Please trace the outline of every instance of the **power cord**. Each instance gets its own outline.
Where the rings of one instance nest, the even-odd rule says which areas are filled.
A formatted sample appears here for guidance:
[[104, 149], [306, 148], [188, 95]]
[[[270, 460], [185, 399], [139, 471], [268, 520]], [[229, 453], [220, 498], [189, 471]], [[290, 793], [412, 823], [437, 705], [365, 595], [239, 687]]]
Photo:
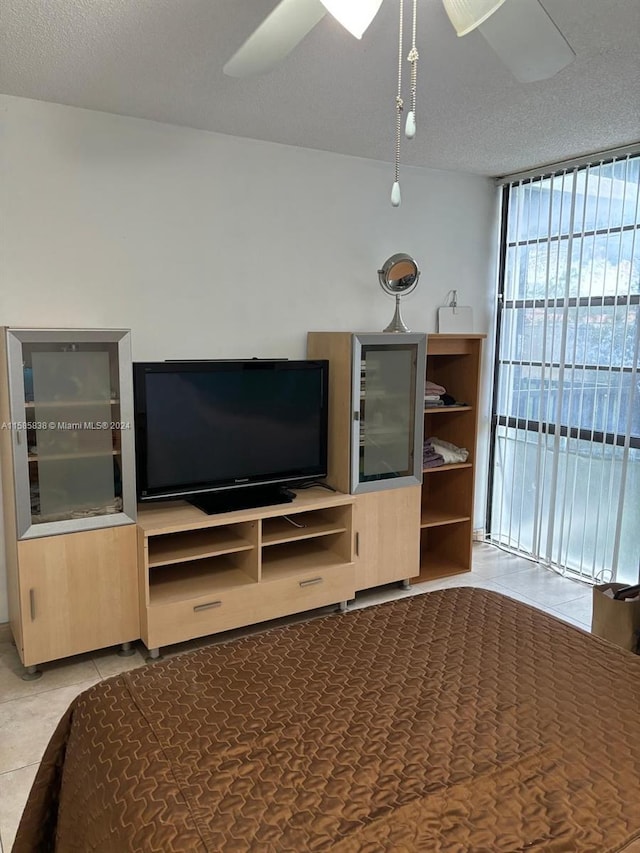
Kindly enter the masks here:
[[282, 518], [292, 525], [297, 528], [306, 528], [307, 525], [303, 523], [298, 522], [294, 520], [289, 516], [287, 515], [283, 515]]
[[298, 485], [294, 487], [298, 490], [302, 490], [310, 488], [316, 486], [323, 488], [332, 492], [337, 492], [337, 489], [325, 483], [318, 481], [311, 481], [304, 484]]

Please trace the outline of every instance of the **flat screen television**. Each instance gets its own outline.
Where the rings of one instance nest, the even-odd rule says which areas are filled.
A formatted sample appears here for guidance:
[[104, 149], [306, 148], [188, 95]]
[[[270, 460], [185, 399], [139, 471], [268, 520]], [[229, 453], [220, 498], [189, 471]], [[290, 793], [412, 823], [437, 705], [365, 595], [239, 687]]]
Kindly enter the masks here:
[[137, 491], [140, 502], [164, 499], [186, 499], [208, 513], [288, 501], [294, 496], [287, 488], [327, 476], [328, 385], [328, 361], [246, 360], [242, 361], [180, 361], [134, 363], [134, 412], [135, 416]]

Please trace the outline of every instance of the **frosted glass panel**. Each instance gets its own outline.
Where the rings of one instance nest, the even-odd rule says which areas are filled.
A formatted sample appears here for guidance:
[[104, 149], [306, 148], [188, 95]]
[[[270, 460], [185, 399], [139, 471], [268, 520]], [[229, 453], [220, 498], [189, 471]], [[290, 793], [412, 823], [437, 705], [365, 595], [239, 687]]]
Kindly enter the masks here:
[[32, 520], [37, 523], [119, 511], [117, 496], [119, 479], [114, 464], [112, 385], [112, 355], [107, 349], [83, 351], [76, 345], [64, 351], [35, 351], [31, 353], [30, 374], [25, 379], [25, 390], [33, 392], [33, 428], [30, 434], [29, 456], [31, 460]]
[[[531, 431], [507, 428], [499, 425], [496, 432], [496, 461], [494, 475], [492, 534], [494, 540], [528, 554], [544, 553], [550, 534], [550, 524], [554, 525], [553, 546], [547, 557], [550, 564], [564, 566], [570, 571], [589, 576], [603, 582], [611, 580], [614, 548], [618, 547], [617, 581], [624, 583], [638, 583], [638, 529], [640, 525], [640, 451], [631, 449], [628, 458], [626, 476], [623, 483], [623, 447], [603, 444], [593, 450], [589, 441], [561, 438], [559, 450], [554, 443], [554, 437]], [[616, 543], [616, 517], [619, 507], [617, 496], [623, 487], [625, 511], [619, 538]], [[556, 459], [559, 466], [555, 512], [550, 512], [553, 483], [553, 464]]]
[[32, 356], [33, 384], [35, 401], [43, 404], [57, 402], [62, 404], [96, 402], [110, 403], [111, 391], [109, 357], [108, 351], [80, 351], [80, 345], [74, 345], [77, 349], [55, 352], [34, 352]]
[[411, 475], [413, 471], [413, 453], [415, 410], [415, 347], [389, 347], [363, 346], [361, 357], [360, 444], [360, 482]]

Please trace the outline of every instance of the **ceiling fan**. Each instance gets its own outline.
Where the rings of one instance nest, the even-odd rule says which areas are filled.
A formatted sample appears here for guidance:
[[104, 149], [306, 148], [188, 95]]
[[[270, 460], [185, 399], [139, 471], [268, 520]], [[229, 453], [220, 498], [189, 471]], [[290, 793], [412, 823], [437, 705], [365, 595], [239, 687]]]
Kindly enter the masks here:
[[[462, 37], [476, 28], [519, 81], [528, 82], [550, 78], [571, 62], [575, 54], [539, 0], [442, 0], [445, 9], [458, 35]], [[356, 38], [360, 39], [380, 8], [382, 0], [282, 0], [224, 66], [224, 74], [236, 77], [248, 77], [269, 71], [290, 53], [328, 12]]]

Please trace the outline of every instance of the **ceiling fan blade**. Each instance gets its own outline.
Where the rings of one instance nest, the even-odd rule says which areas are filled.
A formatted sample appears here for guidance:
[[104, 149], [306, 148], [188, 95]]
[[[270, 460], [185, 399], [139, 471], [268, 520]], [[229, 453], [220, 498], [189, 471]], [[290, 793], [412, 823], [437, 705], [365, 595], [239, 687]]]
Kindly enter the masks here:
[[472, 31], [493, 14], [506, 0], [442, 0], [446, 12], [458, 36], [462, 37]]
[[575, 53], [542, 5], [536, 0], [507, 0], [485, 21], [477, 28], [498, 56], [520, 82], [531, 82], [550, 78], [575, 59]]
[[223, 70], [226, 75], [236, 77], [246, 77], [263, 73], [270, 70], [286, 57], [318, 22], [323, 18], [327, 11], [320, 0], [282, 0], [224, 66]]

